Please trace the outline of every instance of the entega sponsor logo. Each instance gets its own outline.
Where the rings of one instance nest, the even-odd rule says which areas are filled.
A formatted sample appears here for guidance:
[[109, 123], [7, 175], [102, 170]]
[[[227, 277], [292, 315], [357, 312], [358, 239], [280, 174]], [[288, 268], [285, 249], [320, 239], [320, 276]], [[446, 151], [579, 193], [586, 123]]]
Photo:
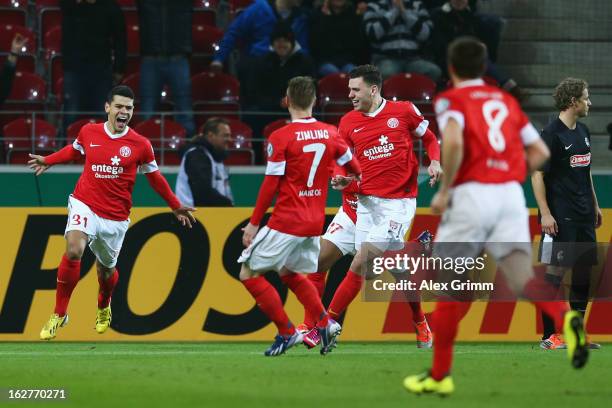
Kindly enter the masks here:
[[328, 130], [322, 129], [316, 129], [314, 130], [296, 131], [296, 140], [299, 141], [313, 140], [324, 139], [329, 139], [329, 134]]
[[124, 168], [121, 166], [112, 166], [104, 164], [92, 164], [91, 169], [95, 174], [95, 178], [118, 178], [120, 174], [124, 173]]
[[374, 160], [391, 156], [394, 149], [394, 144], [388, 142], [388, 136], [382, 135], [379, 139], [380, 145], [372, 147], [368, 149], [364, 150], [364, 155], [370, 160]]

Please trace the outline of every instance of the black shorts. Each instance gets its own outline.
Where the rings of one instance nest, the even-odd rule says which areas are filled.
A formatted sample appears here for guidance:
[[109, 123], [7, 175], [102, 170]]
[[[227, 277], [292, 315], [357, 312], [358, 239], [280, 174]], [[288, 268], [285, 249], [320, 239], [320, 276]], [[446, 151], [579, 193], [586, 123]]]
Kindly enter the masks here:
[[597, 250], [595, 228], [593, 224], [569, 223], [558, 224], [558, 233], [554, 237], [547, 234], [542, 234], [539, 250], [539, 261], [544, 264], [556, 266], [570, 267], [579, 266], [592, 266], [597, 265]]

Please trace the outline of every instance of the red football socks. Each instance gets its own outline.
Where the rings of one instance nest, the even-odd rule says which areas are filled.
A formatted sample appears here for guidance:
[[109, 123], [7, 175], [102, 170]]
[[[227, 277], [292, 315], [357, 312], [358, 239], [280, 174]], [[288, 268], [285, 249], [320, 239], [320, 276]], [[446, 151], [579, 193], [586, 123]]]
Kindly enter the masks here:
[[[312, 282], [316, 289], [321, 300], [324, 293], [327, 272], [317, 272], [306, 275], [308, 279]], [[308, 313], [308, 309], [305, 309], [304, 323], [307, 327], [311, 329], [315, 327], [317, 320], [317, 316]]]
[[56, 300], [55, 311], [59, 316], [63, 316], [66, 314], [69, 301], [72, 293], [80, 278], [80, 268], [81, 260], [71, 260], [66, 257], [66, 255], [63, 255], [58, 270], [57, 279]]
[[295, 329], [284, 310], [282, 302], [278, 293], [272, 285], [262, 276], [258, 276], [242, 281], [243, 284], [256, 301], [257, 304], [264, 313], [277, 327], [280, 335], [289, 336], [294, 334]]
[[98, 276], [99, 287], [98, 302], [98, 308], [105, 308], [109, 306], [112, 294], [116, 285], [118, 281], [118, 271], [119, 270], [115, 269], [112, 275], [108, 279], [104, 280], [102, 277]]
[[364, 278], [350, 270], [349, 270], [341, 283], [337, 289], [328, 309], [328, 312], [333, 319], [337, 319], [345, 310], [357, 295], [361, 288]]
[[324, 308], [317, 290], [312, 282], [304, 276], [296, 273], [289, 273], [289, 274], [281, 276], [282, 281], [296, 296], [309, 315], [316, 316], [317, 327], [322, 328], [328, 325], [328, 316]]
[[412, 315], [413, 323], [417, 324], [423, 322], [425, 319], [425, 317], [422, 310], [420, 302], [408, 302], [409, 305], [412, 311]]
[[449, 374], [452, 364], [454, 340], [457, 334], [459, 322], [469, 307], [471, 303], [461, 302], [438, 302], [434, 314], [434, 327], [433, 331], [435, 342], [433, 354], [433, 364], [431, 374], [434, 380], [439, 381]]

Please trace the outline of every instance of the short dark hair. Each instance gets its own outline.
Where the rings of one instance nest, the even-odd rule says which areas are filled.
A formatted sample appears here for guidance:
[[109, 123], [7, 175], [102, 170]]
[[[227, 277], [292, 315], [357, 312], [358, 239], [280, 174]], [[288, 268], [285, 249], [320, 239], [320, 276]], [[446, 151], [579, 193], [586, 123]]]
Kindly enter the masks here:
[[219, 130], [219, 126], [222, 124], [229, 125], [229, 121], [227, 119], [219, 117], [210, 117], [205, 123], [202, 129], [201, 134], [196, 134], [191, 140], [191, 142], [195, 142], [205, 137], [209, 133], [214, 133], [216, 134]]
[[467, 79], [479, 78], [484, 74], [487, 62], [487, 48], [481, 41], [474, 37], [464, 36], [456, 39], [449, 45], [447, 53], [447, 60], [449, 65], [452, 66], [457, 76]]
[[117, 85], [110, 90], [107, 95], [107, 99], [106, 101], [110, 104], [113, 100], [114, 95], [123, 96], [129, 98], [133, 100], [135, 99], [135, 97], [134, 93], [131, 88], [125, 85]]
[[368, 64], [365, 65], [361, 65], [356, 67], [350, 71], [349, 76], [352, 79], [362, 77], [363, 81], [370, 85], [376, 85], [380, 90], [382, 86], [382, 76], [380, 72], [376, 66]]
[[553, 95], [556, 107], [559, 111], [563, 111], [569, 108], [573, 104], [572, 99], [573, 97], [577, 100], [581, 98], [584, 90], [588, 88], [588, 84], [585, 80], [576, 78], [569, 77], [562, 80], [555, 88]]
[[305, 110], [310, 108], [314, 104], [316, 97], [316, 88], [315, 81], [310, 76], [299, 76], [291, 79], [288, 84], [287, 93], [292, 105]]

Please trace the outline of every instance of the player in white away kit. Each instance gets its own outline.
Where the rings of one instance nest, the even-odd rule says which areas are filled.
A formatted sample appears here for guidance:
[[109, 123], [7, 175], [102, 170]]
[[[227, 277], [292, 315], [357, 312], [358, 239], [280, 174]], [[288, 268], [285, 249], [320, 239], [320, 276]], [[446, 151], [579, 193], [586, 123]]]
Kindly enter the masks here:
[[[437, 96], [434, 105], [442, 135], [444, 174], [440, 188], [432, 200], [431, 206], [434, 213], [443, 214], [435, 239], [434, 255], [443, 258], [449, 255], [474, 259], [485, 249], [494, 258], [514, 293], [529, 299], [554, 320], [557, 328], [563, 327], [568, 343], [568, 353], [574, 367], [579, 368], [586, 364], [588, 353], [581, 315], [568, 309], [566, 302], [549, 300], [556, 299], [556, 289], [548, 283], [534, 278], [532, 266], [528, 213], [521, 184], [525, 179], [527, 172], [537, 170], [550, 155], [549, 150], [513, 96], [496, 87], [486, 85], [482, 79], [487, 59], [486, 46], [475, 38], [463, 37], [450, 44], [448, 53], [449, 71], [454, 87]], [[443, 298], [438, 301], [434, 315], [434, 346], [433, 365], [430, 371], [404, 379], [404, 386], [409, 392], [448, 395], [454, 391], [454, 384], [450, 374], [454, 342], [459, 322], [469, 307], [470, 302]], [[470, 243], [464, 246], [457, 243]]]
[[[240, 274], [240, 280], [255, 299], [259, 307], [277, 327], [279, 332], [274, 342], [265, 352], [265, 356], [278, 356], [294, 345], [302, 341], [303, 336], [290, 321], [276, 290], [261, 274], [273, 270], [279, 274], [283, 283], [294, 293], [310, 314], [316, 316], [318, 330], [322, 339], [321, 355], [331, 351], [336, 336], [341, 329], [339, 324], [328, 318], [314, 285], [302, 273], [316, 273], [319, 250], [319, 238], [324, 225], [326, 200], [331, 166], [334, 161], [341, 166], [346, 166], [349, 172], [358, 176], [361, 170], [350, 150], [337, 135], [336, 128], [312, 118], [312, 108], [316, 99], [316, 86], [310, 77], [297, 77], [290, 80], [287, 91], [287, 100], [292, 123], [272, 133], [268, 141], [268, 161], [265, 176], [250, 223], [244, 228], [243, 243], [247, 247], [238, 261], [243, 264]], [[261, 220], [277, 192], [276, 204], [267, 225], [258, 231]]]
[[112, 317], [110, 303], [112, 293], [118, 281], [118, 273], [115, 267], [129, 223], [129, 215], [132, 204], [132, 192], [138, 168], [144, 173], [153, 188], [167, 202], [182, 225], [189, 226], [196, 221], [191, 213], [195, 209], [181, 205], [157, 167], [152, 146], [149, 140], [128, 127], [133, 111], [134, 94], [128, 86], [117, 86], [109, 92], [105, 108], [108, 118], [104, 124], [88, 124], [83, 126], [74, 142], [55, 153], [45, 156], [31, 154], [29, 164], [37, 176], [53, 165], [73, 161], [84, 155], [86, 159], [83, 172], [68, 202], [69, 215], [65, 232], [66, 251], [58, 268], [55, 311], [40, 332], [41, 340], [50, 340], [55, 338], [58, 328], [68, 324], [67, 308], [72, 293], [80, 277], [80, 263], [87, 243], [95, 256], [99, 286], [96, 332], [104, 333], [110, 325]]
[[[371, 260], [388, 249], [399, 249], [403, 247], [405, 236], [410, 227], [416, 211], [418, 162], [413, 150], [412, 137], [421, 138], [431, 161], [429, 172], [432, 184], [439, 178], [441, 171], [439, 160], [440, 150], [436, 136], [428, 128], [428, 122], [411, 102], [385, 100], [381, 95], [382, 78], [377, 68], [371, 65], [356, 67], [350, 74], [349, 95], [355, 109], [344, 115], [340, 122], [339, 132], [353, 150], [362, 168], [362, 181], [359, 186], [359, 195], [355, 239], [356, 254], [346, 276], [338, 288], [328, 309], [330, 316], [335, 319], [343, 312], [360, 291], [364, 278], [364, 265], [371, 266]], [[344, 184], [353, 180], [336, 177], [337, 183]]]

